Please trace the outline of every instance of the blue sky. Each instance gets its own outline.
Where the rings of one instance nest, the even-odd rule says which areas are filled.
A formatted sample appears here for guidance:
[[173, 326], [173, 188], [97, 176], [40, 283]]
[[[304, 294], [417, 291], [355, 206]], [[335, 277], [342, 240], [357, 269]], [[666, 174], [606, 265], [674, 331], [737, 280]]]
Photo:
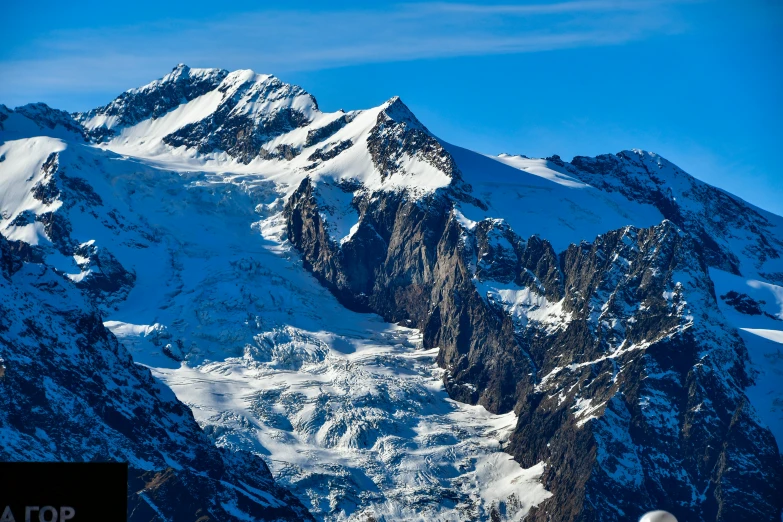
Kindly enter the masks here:
[[0, 102], [12, 106], [39, 100], [73, 112], [104, 104], [122, 91], [160, 77], [181, 61], [193, 66], [251, 69], [274, 74], [313, 93], [324, 110], [367, 108], [399, 94], [425, 124], [442, 139], [486, 153], [507, 152], [539, 157], [557, 153], [566, 159], [633, 148], [656, 151], [694, 175], [783, 216], [783, 174], [778, 157], [783, 149], [783, 3], [776, 0], [581, 0], [557, 2], [477, 3], [427, 2], [423, 3], [301, 2], [290, 4], [236, 1], [37, 2], [9, 1], [0, 38]]

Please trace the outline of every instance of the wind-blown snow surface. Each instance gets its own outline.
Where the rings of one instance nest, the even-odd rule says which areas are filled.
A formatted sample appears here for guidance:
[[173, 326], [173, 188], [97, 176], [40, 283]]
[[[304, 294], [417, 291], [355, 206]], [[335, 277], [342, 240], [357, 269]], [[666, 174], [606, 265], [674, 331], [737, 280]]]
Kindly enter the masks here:
[[[222, 162], [228, 173], [185, 171], [177, 154], [149, 159], [121, 156], [82, 143], [51, 137], [27, 137], [7, 131], [13, 138], [0, 145], [2, 180], [10, 189], [3, 192], [3, 234], [50, 247], [45, 261], [70, 277], [89, 278], [87, 259], [57, 251], [64, 238], [55, 239], [35, 217], [57, 209], [70, 225], [69, 240], [79, 244], [97, 244], [110, 250], [126, 270], [135, 274], [135, 283], [124, 301], [105, 306], [105, 323], [129, 350], [136, 361], [151, 368], [193, 411], [198, 422], [219, 445], [253, 451], [266, 459], [280, 484], [289, 487], [317, 517], [327, 520], [364, 520], [364, 514], [395, 520], [459, 520], [488, 518], [493, 509], [509, 520], [520, 520], [531, 507], [549, 496], [538, 481], [544, 466], [522, 469], [501, 447], [516, 423], [514, 414], [492, 415], [482, 408], [451, 402], [444, 390], [435, 361], [436, 350], [420, 350], [416, 331], [382, 322], [377, 316], [349, 312], [301, 266], [301, 262], [282, 237], [281, 204], [290, 185], [251, 172], [259, 167]], [[85, 180], [99, 197], [80, 200], [63, 191], [48, 204], [23, 195], [52, 182], [51, 176]], [[43, 164], [56, 152], [57, 174], [47, 174]], [[31, 214], [28, 225], [16, 218]]]

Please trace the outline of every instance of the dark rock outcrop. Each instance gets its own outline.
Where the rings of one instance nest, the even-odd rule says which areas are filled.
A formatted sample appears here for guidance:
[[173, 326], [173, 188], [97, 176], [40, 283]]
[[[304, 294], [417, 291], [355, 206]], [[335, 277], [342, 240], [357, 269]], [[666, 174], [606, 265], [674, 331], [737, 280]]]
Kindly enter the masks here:
[[271, 104], [276, 101], [295, 98], [301, 96], [308, 97], [312, 106], [317, 108], [317, 104], [312, 97], [299, 87], [284, 83], [278, 79], [270, 76], [261, 83], [246, 82], [233, 90], [227, 85], [222, 85], [219, 89], [225, 96], [218, 109], [201, 121], [186, 125], [162, 140], [173, 147], [184, 146], [195, 148], [202, 153], [222, 151], [244, 163], [248, 163], [262, 153], [264, 144], [276, 137], [309, 123], [309, 117], [297, 108], [286, 106], [275, 108], [256, 114], [249, 114], [237, 110], [237, 104], [241, 99], [249, 97], [253, 100], [261, 99]]
[[[35, 123], [43, 129], [47, 129], [52, 130], [59, 127], [78, 136], [85, 141], [87, 137], [84, 130], [80, 123], [73, 118], [70, 114], [62, 110], [54, 109], [43, 103], [33, 103], [15, 108], [13, 112], [20, 114]], [[7, 118], [0, 116], [0, 121]]]
[[[741, 339], [720, 317], [705, 262], [690, 238], [667, 221], [652, 229], [626, 229], [605, 234], [592, 243], [571, 247], [560, 256], [565, 285], [564, 307], [572, 316], [565, 327], [548, 335], [538, 327], [527, 328], [531, 354], [541, 373], [535, 394], [519, 406], [519, 424], [508, 448], [526, 466], [544, 460], [550, 464], [543, 478], [557, 500], [545, 501], [531, 516], [531, 520], [620, 520], [639, 517], [646, 506], [664, 508], [685, 520], [773, 520], [780, 511], [780, 502], [773, 493], [783, 479], [778, 449], [770, 432], [753, 420], [743, 390], [751, 378], [744, 372], [747, 355]], [[759, 484], [721, 489], [721, 483], [737, 483], [745, 476], [759, 476]], [[734, 422], [741, 422], [753, 442], [731, 438]], [[722, 465], [722, 458], [737, 462], [737, 468]]]
[[379, 113], [376, 124], [371, 131], [367, 139], [367, 144], [373, 163], [381, 175], [382, 180], [399, 172], [401, 168], [400, 161], [407, 157], [415, 157], [424, 161], [452, 178], [460, 178], [458, 168], [450, 154], [444, 149], [440, 143], [418, 120], [403, 102], [396, 96], [388, 102], [384, 110]]
[[107, 121], [113, 120], [111, 128], [104, 123], [94, 126], [89, 132], [90, 138], [96, 141], [103, 141], [115, 135], [115, 129], [130, 126], [149, 118], [158, 118], [183, 103], [194, 99], [216, 88], [227, 75], [229, 71], [217, 69], [204, 69], [195, 71], [183, 64], [179, 64], [167, 76], [144, 87], [127, 91], [105, 106], [83, 113], [74, 114], [76, 120], [82, 123], [96, 117], [102, 117]]
[[104, 306], [125, 299], [136, 281], [136, 275], [131, 271], [126, 270], [113, 254], [106, 249], [87, 242], [76, 248], [75, 253], [79, 258], [83, 259], [79, 267], [86, 275], [77, 282], [76, 285], [97, 302]]
[[306, 137], [304, 145], [306, 147], [312, 146], [328, 138], [344, 127], [351, 120], [350, 116], [346, 114], [339, 117], [324, 126], [309, 130]]
[[182, 146], [193, 147], [202, 153], [224, 151], [244, 163], [248, 163], [261, 153], [262, 147], [269, 140], [307, 123], [307, 117], [294, 109], [282, 109], [259, 121], [244, 115], [232, 115], [230, 106], [224, 111], [217, 111], [204, 120], [188, 125], [164, 138], [165, 143], [175, 147]]
[[[761, 211], [721, 190], [697, 180], [658, 155], [637, 151], [624, 151], [615, 155], [607, 154], [593, 158], [576, 156], [571, 163], [562, 165], [569, 174], [600, 189], [610, 192], [619, 192], [631, 200], [654, 205], [663, 216], [690, 234], [709, 265], [736, 274], [740, 274], [739, 260], [732, 250], [732, 229], [740, 229], [747, 233], [747, 244], [743, 248], [759, 265], [768, 259], [778, 259], [783, 252], [783, 242], [768, 231], [771, 224]], [[678, 198], [690, 202], [684, 206], [678, 202]], [[661, 173], [665, 168], [667, 175]]]
[[748, 315], [764, 315], [774, 320], [781, 320], [778, 317], [763, 310], [761, 306], [767, 303], [764, 301], [757, 301], [751, 297], [744, 293], [739, 293], [733, 290], [719, 297], [727, 304], [732, 307], [740, 313]]
[[462, 232], [451, 210], [450, 201], [440, 193], [421, 201], [409, 200], [404, 193], [387, 193], [357, 200], [361, 217], [358, 228], [349, 241], [340, 246], [330, 237], [318, 208], [312, 183], [306, 178], [286, 204], [289, 240], [303, 252], [306, 266], [349, 308], [362, 311], [375, 311], [388, 320], [420, 328], [424, 334], [424, 344], [428, 347], [440, 346], [439, 363], [447, 368], [446, 387], [456, 400], [482, 404], [494, 411], [508, 411], [531, 385], [531, 381], [520, 381], [518, 376], [533, 372], [528, 358], [516, 340], [512, 323], [509, 317], [492, 309], [481, 297], [472, 283], [472, 273], [461, 248]]
[[330, 144], [313, 152], [308, 158], [309, 161], [326, 161], [335, 157], [352, 146], [353, 142], [350, 140], [346, 140], [335, 144]]
[[58, 153], [51, 153], [43, 163], [41, 169], [43, 177], [32, 189], [32, 197], [48, 206], [59, 200], [62, 204], [58, 209], [36, 215], [29, 211], [20, 213], [8, 226], [22, 226], [35, 222], [42, 223], [47, 237], [58, 252], [69, 258], [81, 259], [78, 266], [82, 273], [75, 284], [101, 306], [107, 307], [126, 298], [135, 283], [136, 276], [133, 272], [125, 269], [112, 253], [105, 248], [95, 245], [93, 241], [81, 243], [72, 237], [73, 231], [69, 218], [71, 212], [75, 206], [80, 213], [90, 213], [95, 215], [94, 208], [103, 206], [102, 199], [87, 181], [75, 176], [68, 176], [60, 165]]
[[32, 192], [33, 197], [46, 205], [50, 205], [56, 200], [60, 193], [59, 189], [57, 186], [55, 177], [59, 167], [58, 153], [51, 153], [43, 163], [41, 169], [43, 176], [42, 180], [35, 185]]
[[0, 130], [4, 130], [4, 124], [5, 120], [7, 120], [12, 111], [6, 106], [2, 104], [0, 104]]

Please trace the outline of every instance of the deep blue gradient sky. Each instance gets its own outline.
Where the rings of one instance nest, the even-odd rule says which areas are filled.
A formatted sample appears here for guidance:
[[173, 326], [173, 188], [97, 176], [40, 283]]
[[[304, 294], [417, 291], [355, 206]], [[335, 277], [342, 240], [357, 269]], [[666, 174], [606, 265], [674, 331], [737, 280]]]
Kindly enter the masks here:
[[180, 61], [195, 67], [251, 68], [300, 85], [316, 96], [323, 110], [367, 108], [398, 94], [438, 137], [486, 153], [506, 152], [539, 157], [557, 153], [566, 159], [633, 148], [655, 151], [702, 179], [738, 195], [763, 208], [783, 214], [783, 1], [770, 0], [585, 0], [560, 2], [371, 4], [356, 2], [300, 2], [289, 8], [280, 3], [192, 1], [80, 2], [9, 2], [0, 39], [0, 102], [12, 106], [40, 100], [71, 112], [102, 105], [122, 91], [162, 76]]

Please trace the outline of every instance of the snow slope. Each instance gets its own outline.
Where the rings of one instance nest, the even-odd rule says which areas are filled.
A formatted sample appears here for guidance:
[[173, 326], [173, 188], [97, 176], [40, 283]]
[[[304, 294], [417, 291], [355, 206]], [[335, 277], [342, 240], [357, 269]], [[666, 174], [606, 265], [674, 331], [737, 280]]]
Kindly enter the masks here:
[[504, 156], [492, 158], [449, 144], [447, 149], [459, 166], [467, 182], [473, 186], [475, 195], [487, 204], [489, 210], [483, 211], [477, 207], [463, 205], [460, 210], [470, 219], [476, 221], [487, 218], [502, 218], [524, 239], [535, 234], [548, 240], [558, 252], [583, 240], [590, 241], [602, 233], [629, 225], [640, 227], [655, 226], [664, 219], [657, 209], [630, 200], [620, 194], [601, 191], [590, 185], [580, 182], [557, 170], [557, 166], [546, 160], [526, 160]]

